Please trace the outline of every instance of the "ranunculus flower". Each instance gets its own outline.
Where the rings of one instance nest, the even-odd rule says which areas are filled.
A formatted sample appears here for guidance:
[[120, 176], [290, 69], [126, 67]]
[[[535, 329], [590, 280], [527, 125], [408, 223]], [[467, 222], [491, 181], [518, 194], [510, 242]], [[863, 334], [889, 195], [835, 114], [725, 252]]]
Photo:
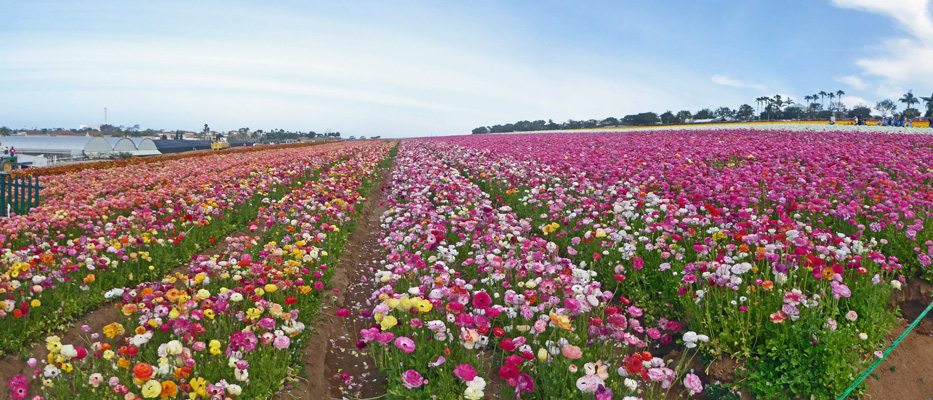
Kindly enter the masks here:
[[685, 388], [689, 391], [691, 396], [695, 394], [703, 392], [703, 386], [698, 376], [692, 373], [688, 373], [684, 378], [683, 383]]
[[402, 350], [404, 352], [409, 354], [415, 351], [416, 346], [413, 340], [409, 338], [404, 336], [399, 336], [401, 337], [396, 338], [394, 342], [395, 346]]
[[403, 384], [406, 388], [410, 389], [422, 386], [425, 382], [422, 376], [415, 370], [410, 369], [402, 373], [402, 378]]
[[569, 345], [564, 345], [561, 349], [561, 353], [567, 358], [571, 360], [578, 359], [582, 357], [582, 351], [580, 347], [571, 345], [567, 344]]
[[462, 379], [466, 382], [472, 381], [477, 375], [475, 368], [469, 364], [461, 364], [454, 368], [454, 375]]

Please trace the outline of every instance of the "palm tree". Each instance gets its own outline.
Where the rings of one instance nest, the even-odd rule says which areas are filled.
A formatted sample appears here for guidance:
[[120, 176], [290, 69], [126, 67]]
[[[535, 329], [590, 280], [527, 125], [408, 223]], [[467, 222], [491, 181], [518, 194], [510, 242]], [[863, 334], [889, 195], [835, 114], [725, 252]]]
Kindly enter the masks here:
[[829, 108], [831, 112], [833, 109], [833, 100], [835, 97], [835, 93], [831, 92], [830, 92], [826, 95], [830, 100], [830, 106]]
[[823, 100], [824, 96], [827, 96], [827, 93], [825, 91], [821, 91], [817, 94], [820, 96], [821, 100], [821, 110], [823, 107]]
[[[908, 104], [907, 105], [907, 109], [911, 109], [911, 104], [916, 103], [920, 104], [920, 101], [912, 94], [912, 90], [911, 90], [901, 98], [897, 101]], [[906, 109], [905, 112], [907, 111]]]
[[845, 93], [843, 90], [837, 90], [836, 94], [839, 100], [837, 104], [837, 107], [840, 111], [841, 109], [842, 98]]
[[928, 112], [929, 111], [933, 111], [933, 95], [932, 93], [930, 97], [920, 97], [921, 100], [926, 104]]

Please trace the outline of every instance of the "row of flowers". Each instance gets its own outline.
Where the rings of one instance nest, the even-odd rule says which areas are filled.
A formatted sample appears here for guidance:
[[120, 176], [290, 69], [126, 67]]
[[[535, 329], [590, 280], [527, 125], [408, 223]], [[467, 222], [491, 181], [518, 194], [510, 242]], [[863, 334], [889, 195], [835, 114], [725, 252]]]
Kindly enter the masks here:
[[[557, 244], [561, 255], [598, 272], [598, 280], [645, 305], [650, 321], [673, 317], [691, 322], [690, 327], [711, 336], [711, 343], [702, 347], [712, 355], [730, 354], [742, 358], [762, 355], [767, 341], [777, 337], [805, 337], [810, 343], [859, 348], [864, 355], [879, 347], [894, 315], [883, 308], [891, 291], [904, 285], [903, 266], [919, 272], [930, 264], [932, 230], [923, 222], [931, 207], [928, 183], [933, 173], [924, 165], [932, 155], [917, 148], [931, 145], [929, 137], [835, 133], [810, 134], [779, 132], [673, 132], [450, 138], [426, 140], [429, 149], [513, 209], [519, 216], [531, 218], [533, 228]], [[859, 364], [858, 352], [845, 352], [839, 364]], [[818, 142], [822, 151], [811, 150]]]
[[660, 319], [646, 325], [642, 308], [625, 297], [606, 289], [597, 281], [598, 273], [561, 255], [556, 243], [541, 235], [528, 218], [519, 218], [508, 205], [501, 205], [456, 170], [447, 166], [421, 142], [408, 141], [401, 144], [387, 199], [388, 210], [382, 217], [384, 236], [381, 240], [387, 255], [373, 278], [379, 283], [364, 317], [372, 318], [373, 327], [362, 330], [358, 348], [370, 351], [389, 376], [389, 396], [395, 398], [458, 398], [477, 399], [496, 396], [522, 398], [658, 398], [675, 389], [687, 395], [703, 391], [698, 376], [685, 371], [686, 358], [665, 359], [651, 353], [657, 346], [681, 339], [704, 342], [708, 337], [691, 332], [684, 334], [678, 321]]
[[125, 191], [98, 197], [75, 197], [71, 194], [50, 195], [50, 200], [30, 214], [5, 220], [0, 252], [0, 318], [6, 322], [0, 325], [0, 352], [9, 353], [24, 343], [37, 339], [60, 324], [97, 307], [108, 300], [102, 294], [110, 289], [153, 279], [182, 263], [192, 254], [232, 231], [246, 228], [254, 218], [263, 196], [279, 197], [285, 188], [309, 179], [315, 171], [346, 156], [353, 145], [340, 144], [246, 154], [233, 153], [219, 158], [186, 158], [162, 165], [148, 164], [128, 167], [112, 171], [89, 170], [78, 174], [63, 175], [47, 185], [52, 191], [83, 193], [81, 187], [120, 187]]
[[56, 336], [47, 337], [48, 359], [28, 361], [33, 370], [8, 382], [12, 398], [170, 399], [174, 398], [251, 399], [268, 398], [280, 390], [300, 357], [300, 349], [310, 333], [306, 328], [319, 309], [345, 239], [355, 225], [354, 218], [378, 167], [387, 157], [390, 145], [386, 143], [370, 143], [343, 150], [343, 158], [322, 170], [315, 179], [293, 187], [280, 198], [263, 198], [254, 234], [226, 238], [220, 254], [195, 256], [186, 270], [132, 287], [110, 289], [106, 294], [116, 299], [123, 318], [104, 327], [100, 333], [89, 330], [79, 343], [64, 343]]

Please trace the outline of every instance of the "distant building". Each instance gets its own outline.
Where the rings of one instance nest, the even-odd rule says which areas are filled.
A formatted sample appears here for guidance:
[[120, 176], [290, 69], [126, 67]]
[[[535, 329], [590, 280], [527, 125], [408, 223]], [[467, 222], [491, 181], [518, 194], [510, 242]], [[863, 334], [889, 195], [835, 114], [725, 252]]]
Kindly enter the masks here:
[[58, 130], [56, 131], [51, 133], [50, 136], [57, 137], [77, 137], [81, 135], [69, 130]]

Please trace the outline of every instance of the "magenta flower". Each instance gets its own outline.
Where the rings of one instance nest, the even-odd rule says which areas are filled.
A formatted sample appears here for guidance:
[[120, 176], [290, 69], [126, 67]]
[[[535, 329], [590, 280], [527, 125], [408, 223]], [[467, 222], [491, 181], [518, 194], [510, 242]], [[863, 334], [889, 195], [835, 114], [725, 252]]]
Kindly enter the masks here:
[[403, 384], [406, 388], [411, 389], [422, 386], [425, 382], [424, 378], [415, 370], [410, 369], [402, 373], [402, 380]]
[[469, 364], [459, 364], [453, 371], [454, 375], [462, 379], [466, 382], [472, 381], [477, 375], [477, 373], [473, 366]]
[[405, 352], [409, 354], [415, 351], [416, 346], [413, 340], [409, 338], [404, 336], [399, 336], [401, 337], [396, 338], [394, 342], [395, 346]]
[[491, 299], [490, 295], [484, 292], [476, 292], [473, 297], [473, 304], [475, 308], [480, 309], [485, 309], [491, 305]]

